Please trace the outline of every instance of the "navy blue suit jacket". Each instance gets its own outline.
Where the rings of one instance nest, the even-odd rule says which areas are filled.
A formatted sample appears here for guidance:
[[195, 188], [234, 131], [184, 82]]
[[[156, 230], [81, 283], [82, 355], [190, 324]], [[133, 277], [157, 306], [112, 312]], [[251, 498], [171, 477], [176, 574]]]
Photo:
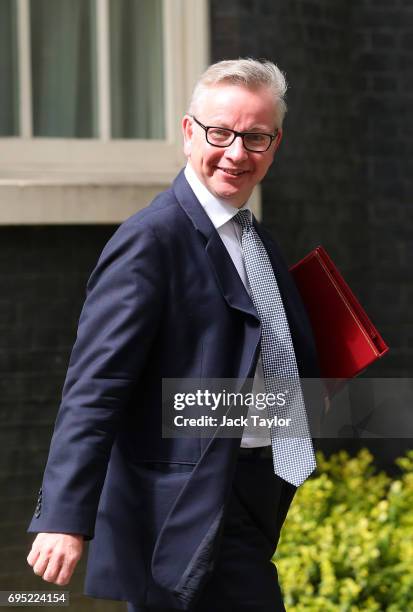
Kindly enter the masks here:
[[[105, 247], [87, 285], [87, 293], [70, 362], [42, 486], [42, 494], [29, 531], [80, 533], [91, 539], [86, 584], [87, 594], [150, 605], [171, 606], [186, 609], [200, 591], [212, 569], [240, 439], [163, 439], [161, 435], [161, 383], [163, 378], [234, 378], [242, 381], [254, 375], [259, 352], [260, 320], [221, 239], [181, 172], [172, 186], [149, 205], [122, 224]], [[315, 348], [306, 313], [292, 279], [275, 243], [259, 225], [255, 226], [269, 253], [285, 306], [301, 376], [318, 376]], [[154, 469], [152, 462], [187, 465], [182, 472]]]

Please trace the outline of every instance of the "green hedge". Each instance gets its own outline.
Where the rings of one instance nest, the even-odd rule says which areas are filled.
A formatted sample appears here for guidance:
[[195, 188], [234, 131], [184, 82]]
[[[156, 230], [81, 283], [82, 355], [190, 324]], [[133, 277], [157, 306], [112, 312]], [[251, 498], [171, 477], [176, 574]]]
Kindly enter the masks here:
[[392, 479], [383, 472], [378, 473], [373, 465], [373, 457], [366, 449], [353, 458], [343, 451], [327, 459], [320, 453], [318, 457], [319, 475], [309, 480], [298, 490], [284, 526], [275, 559], [286, 606], [288, 612], [349, 612], [366, 611], [407, 612], [413, 610], [413, 451], [410, 451], [396, 462], [403, 471], [398, 479]]

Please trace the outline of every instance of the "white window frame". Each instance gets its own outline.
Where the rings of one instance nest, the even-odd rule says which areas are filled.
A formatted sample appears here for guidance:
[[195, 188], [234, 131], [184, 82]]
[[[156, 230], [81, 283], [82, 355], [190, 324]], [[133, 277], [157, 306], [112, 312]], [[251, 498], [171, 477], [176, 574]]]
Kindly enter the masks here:
[[[69, 139], [32, 137], [32, 126], [30, 56], [29, 0], [17, 0], [18, 20], [20, 115], [20, 126], [21, 136], [0, 138], [0, 197], [3, 205], [2, 188], [9, 188], [28, 186], [106, 184], [151, 186], [167, 184], [182, 166], [183, 160], [180, 120], [185, 111], [193, 84], [207, 65], [209, 54], [209, 29], [208, 0], [163, 0], [165, 99], [165, 114], [166, 136], [165, 140], [110, 139], [109, 45], [108, 32], [108, 0], [97, 0], [98, 96], [100, 101], [99, 118], [99, 139]], [[1, 205], [0, 210], [0, 223], [5, 221]]]

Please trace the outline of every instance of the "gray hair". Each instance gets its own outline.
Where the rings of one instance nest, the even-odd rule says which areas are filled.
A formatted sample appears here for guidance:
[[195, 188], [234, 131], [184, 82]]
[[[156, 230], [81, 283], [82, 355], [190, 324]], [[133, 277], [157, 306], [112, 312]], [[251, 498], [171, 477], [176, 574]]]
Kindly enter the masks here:
[[249, 89], [255, 89], [261, 87], [268, 87], [273, 93], [277, 116], [276, 114], [277, 127], [281, 127], [285, 114], [287, 110], [287, 106], [284, 98], [287, 90], [287, 85], [285, 77], [278, 67], [272, 62], [265, 60], [257, 60], [250, 58], [241, 58], [234, 60], [226, 60], [218, 62], [209, 66], [199, 79], [194, 88], [190, 102], [188, 114], [195, 114], [199, 100], [207, 88], [223, 84], [228, 84], [244, 86]]

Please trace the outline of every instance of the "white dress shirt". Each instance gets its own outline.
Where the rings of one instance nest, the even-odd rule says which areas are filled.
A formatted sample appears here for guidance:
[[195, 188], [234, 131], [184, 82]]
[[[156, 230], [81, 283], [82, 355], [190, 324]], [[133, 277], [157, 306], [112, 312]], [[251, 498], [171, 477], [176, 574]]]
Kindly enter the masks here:
[[[187, 180], [192, 190], [216, 229], [228, 252], [243, 283], [248, 293], [251, 294], [242, 253], [241, 240], [241, 226], [232, 218], [241, 210], [249, 210], [251, 217], [250, 204], [248, 200], [240, 209], [235, 207], [213, 195], [200, 180], [189, 162], [188, 162], [184, 172]], [[245, 426], [241, 442], [241, 447], [251, 447], [266, 446], [271, 444], [270, 435], [264, 437], [261, 429], [259, 437], [254, 431], [254, 427], [250, 426]], [[264, 392], [264, 377], [261, 356], [259, 356], [252, 389], [253, 393]], [[248, 416], [255, 414], [267, 418], [267, 410], [258, 410], [251, 405], [248, 412]]]

